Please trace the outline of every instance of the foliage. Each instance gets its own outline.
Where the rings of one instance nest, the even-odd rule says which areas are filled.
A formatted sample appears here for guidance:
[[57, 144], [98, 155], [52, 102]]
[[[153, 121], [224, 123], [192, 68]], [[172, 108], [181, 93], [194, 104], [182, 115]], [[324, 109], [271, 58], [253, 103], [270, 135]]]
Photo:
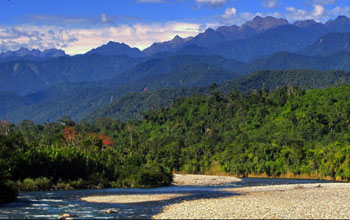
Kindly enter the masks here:
[[250, 174], [271, 176], [294, 175], [350, 180], [350, 105], [350, 85], [335, 86], [327, 89], [311, 89], [306, 91], [295, 87], [283, 87], [269, 93], [265, 87], [247, 94], [232, 91], [224, 95], [217, 91], [220, 87], [211, 85], [211, 95], [205, 96], [195, 95], [179, 98], [171, 105], [155, 109], [150, 109], [142, 114], [143, 119], [134, 119], [127, 122], [117, 121], [105, 118], [96, 120], [92, 125], [84, 122], [77, 124], [66, 117], [56, 122], [52, 122], [41, 125], [28, 121], [24, 121], [17, 125], [10, 125], [8, 136], [0, 135], [0, 165], [2, 182], [15, 181], [21, 190], [88, 188], [117, 187], [147, 187], [168, 185], [172, 180], [170, 171], [177, 171], [189, 173], [205, 173], [215, 171], [245, 176]]
[[100, 188], [111, 187], [113, 182], [118, 182], [118, 187], [151, 187], [171, 184], [172, 174], [161, 164], [157, 164], [157, 167], [144, 165], [146, 160], [145, 155], [130, 151], [130, 149], [117, 147], [114, 141], [112, 141], [114, 127], [109, 127], [105, 124], [99, 122], [95, 125], [80, 124], [71, 126], [67, 126], [62, 123], [51, 123], [43, 125], [38, 125], [26, 121], [16, 126], [12, 125], [8, 136], [0, 135], [0, 159], [1, 179], [0, 183], [3, 185], [10, 181], [15, 182], [18, 189], [22, 191], [35, 190], [86, 188]]

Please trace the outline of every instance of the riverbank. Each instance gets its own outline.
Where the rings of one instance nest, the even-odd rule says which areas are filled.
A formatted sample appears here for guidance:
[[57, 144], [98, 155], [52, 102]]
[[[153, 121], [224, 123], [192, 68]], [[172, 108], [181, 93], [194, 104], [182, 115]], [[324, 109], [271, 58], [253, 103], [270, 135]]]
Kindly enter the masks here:
[[81, 198], [82, 201], [98, 203], [114, 203], [127, 204], [131, 203], [150, 202], [154, 202], [159, 201], [168, 200], [179, 197], [186, 196], [186, 194], [133, 194], [129, 195], [117, 195], [97, 196], [93, 196], [85, 197]]
[[320, 183], [322, 184], [282, 185], [236, 188], [224, 190], [234, 193], [236, 193], [229, 197], [210, 199], [203, 199], [191, 201], [185, 201], [181, 203], [168, 206], [164, 208], [162, 213], [153, 217], [156, 219], [210, 219], [214, 218], [225, 219], [229, 218], [248, 219], [259, 219], [263, 218], [272, 219], [288, 219], [292, 218], [307, 219], [332, 219], [341, 219], [350, 218], [350, 184], [346, 183]]
[[200, 186], [206, 186], [221, 185], [233, 183], [242, 181], [242, 179], [236, 177], [228, 176], [223, 176], [207, 175], [203, 175], [183, 174], [174, 174], [173, 176], [173, 180], [172, 185], [179, 186], [189, 186], [193, 185]]
[[[84, 197], [80, 199], [87, 202], [104, 203], [121, 203], [125, 204], [129, 203], [150, 202], [169, 200], [175, 198], [187, 196], [187, 194], [178, 193], [176, 194], [141, 194], [119, 195], [95, 196]], [[228, 176], [217, 176], [203, 175], [181, 174], [174, 174], [173, 179], [172, 185], [177, 186], [209, 186], [230, 184], [231, 183], [240, 182], [241, 180], [240, 178]]]

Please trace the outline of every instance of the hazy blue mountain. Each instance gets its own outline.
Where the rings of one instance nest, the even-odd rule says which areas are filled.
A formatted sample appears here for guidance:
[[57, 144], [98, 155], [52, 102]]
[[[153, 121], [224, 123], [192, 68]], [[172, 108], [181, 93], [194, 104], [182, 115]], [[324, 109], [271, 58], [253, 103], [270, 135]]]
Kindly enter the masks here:
[[333, 32], [350, 32], [350, 19], [344, 16], [339, 16], [337, 19], [328, 21], [324, 24], [313, 20], [307, 20], [297, 21], [290, 25], [286, 19], [278, 19], [270, 16], [264, 17], [257, 16], [252, 20], [240, 26], [235, 25], [229, 26], [222, 26], [215, 29], [209, 28], [204, 32], [199, 34], [188, 40], [177, 37], [170, 41], [154, 44], [150, 47], [144, 50], [145, 55], [151, 55], [160, 52], [177, 52], [177, 54], [192, 54], [197, 55], [214, 54], [226, 57], [227, 58], [245, 61], [257, 58], [263, 56], [267, 56], [279, 51], [284, 51], [295, 52], [304, 48], [323, 36]]
[[[147, 60], [147, 61], [137, 65], [130, 69], [124, 72], [118, 76], [108, 81], [108, 86], [114, 86], [125, 83], [130, 82], [138, 81], [142, 79], [148, 79], [152, 81], [156, 80], [160, 77], [165, 76], [174, 71], [178, 71], [178, 69], [181, 65], [188, 64], [207, 64], [214, 67], [218, 68], [222, 68], [232, 73], [241, 68], [244, 63], [238, 61], [226, 59], [219, 56], [212, 55], [206, 56], [182, 55], [178, 55], [176, 56], [172, 56]], [[178, 74], [182, 74], [179, 71]]]
[[334, 20], [332, 20], [332, 19], [325, 23], [325, 26], [329, 28], [333, 32], [343, 32], [341, 33], [349, 32], [350, 28], [350, 19], [348, 17], [344, 16], [339, 16]]
[[0, 90], [0, 120], [5, 119], [6, 119], [6, 115], [7, 115], [12, 112], [26, 107], [32, 104], [33, 104], [33, 102], [25, 97], [19, 95], [15, 93], [9, 92], [1, 92]]
[[[38, 122], [56, 120], [68, 114], [75, 120], [79, 120], [108, 105], [120, 101], [116, 108], [119, 112], [128, 108], [126, 115], [134, 115], [151, 104], [139, 101], [143, 99], [148, 100], [161, 96], [158, 90], [169, 89], [168, 97], [157, 102], [160, 106], [171, 101], [171, 97], [179, 96], [184, 92], [176, 89], [206, 88], [212, 83], [224, 83], [258, 70], [266, 70], [232, 82], [232, 86], [224, 87], [245, 90], [260, 88], [262, 82], [268, 84], [268, 88], [289, 84], [317, 86], [330, 85], [340, 79], [348, 80], [348, 73], [331, 70], [350, 70], [350, 51], [348, 51], [349, 33], [332, 33], [340, 28], [344, 32], [348, 31], [349, 18], [341, 16], [324, 24], [312, 20], [298, 21], [291, 25], [286, 20], [269, 17], [264, 18], [258, 17], [240, 26], [230, 26], [211, 29], [191, 39], [183, 39], [178, 36], [171, 41], [155, 44], [143, 52], [152, 56], [144, 57], [142, 52], [126, 45], [112, 42], [95, 49], [83, 55], [51, 57], [40, 57], [36, 51], [28, 55], [25, 50], [19, 51], [20, 60], [4, 61], [0, 62], [0, 90], [7, 91], [0, 93], [0, 118], [9, 117], [14, 123], [28, 118]], [[119, 106], [127, 100], [131, 100], [127, 107]], [[46, 56], [55, 56], [55, 51], [49, 51]], [[290, 69], [312, 69], [316, 71], [296, 70], [290, 71]], [[330, 70], [326, 74], [315, 70]], [[141, 92], [141, 95], [127, 95], [135, 92]], [[131, 104], [140, 102], [140, 108]], [[3, 59], [11, 59], [15, 55]], [[131, 97], [136, 97], [134, 101]]]
[[75, 120], [80, 119], [82, 115], [88, 114], [96, 108], [102, 107], [111, 102], [105, 101], [111, 97], [107, 97], [101, 95], [109, 89], [96, 87], [87, 88], [75, 87], [77, 88], [69, 88], [70, 94], [65, 94], [54, 96], [48, 97], [42, 101], [28, 106], [17, 109], [7, 113], [6, 117], [12, 122], [19, 122], [23, 120], [28, 119], [41, 123], [52, 121], [55, 121], [67, 115], [71, 116]]
[[217, 84], [229, 81], [237, 78], [241, 76], [240, 74], [234, 73], [225, 69], [207, 64], [195, 63], [184, 63], [174, 70], [165, 74], [160, 74], [151, 80], [148, 76], [131, 85], [143, 85], [136, 91], [140, 91], [140, 88], [145, 91], [152, 90], [157, 90], [165, 88], [192, 88], [197, 87], [208, 86], [213, 83], [217, 83]]
[[[56, 120], [66, 115], [70, 116], [75, 120], [80, 120], [95, 110], [111, 103], [122, 96], [132, 92], [152, 91], [167, 88], [183, 88], [188, 87], [192, 88], [204, 86], [206, 87], [213, 83], [222, 83], [236, 78], [240, 76], [222, 68], [200, 63], [189, 63], [185, 62], [166, 73], [152, 74], [153, 78], [145, 75], [137, 80], [122, 83], [112, 88], [107, 85], [105, 81], [90, 83], [70, 83], [60, 84], [43, 91], [23, 97], [29, 100], [33, 103], [29, 106], [16, 109], [4, 115], [0, 115], [0, 117], [7, 117], [14, 122], [18, 122], [29, 118], [37, 122], [44, 122]], [[230, 62], [225, 65], [230, 66]]]
[[224, 42], [216, 41], [220, 43], [210, 45], [210, 46], [202, 48], [192, 47], [194, 46], [182, 48], [179, 52], [183, 54], [185, 49], [188, 54], [198, 54], [202, 53], [209, 54], [214, 54], [222, 56], [226, 58], [244, 61], [248, 61], [261, 56], [267, 56], [280, 51], [286, 51], [295, 52], [309, 45], [328, 32], [327, 29], [322, 28], [315, 31], [314, 28], [301, 28], [291, 25], [285, 25], [272, 29], [268, 30], [262, 33], [249, 38]]
[[316, 21], [312, 19], [307, 19], [309, 20], [303, 20], [295, 21], [293, 24], [294, 26], [299, 27], [308, 27], [312, 25], [319, 24], [320, 24], [320, 22], [316, 22]]
[[187, 44], [195, 44], [199, 46], [210, 46], [219, 42], [235, 40], [248, 38], [265, 31], [289, 24], [287, 20], [283, 19], [278, 19], [270, 16], [264, 17], [257, 16], [251, 21], [249, 21], [244, 24], [240, 26], [235, 25], [229, 26], [224, 26], [220, 27], [215, 30], [209, 27], [204, 33], [199, 34], [189, 41]]
[[[154, 77], [145, 77], [128, 83], [124, 83], [113, 88], [105, 87], [91, 87], [86, 84], [81, 86], [77, 83], [69, 84], [64, 84], [51, 88], [46, 91], [27, 96], [30, 100], [38, 102], [36, 104], [12, 112], [7, 116], [13, 121], [18, 122], [28, 118], [41, 123], [49, 121], [57, 120], [68, 114], [73, 120], [80, 120], [84, 118], [91, 118], [95, 111], [117, 101], [121, 109], [127, 109], [131, 106], [137, 109], [130, 109], [124, 113], [120, 112], [118, 114], [126, 116], [126, 115], [133, 116], [132, 112], [139, 113], [152, 105], [159, 106], [170, 103], [174, 98], [185, 94], [189, 95], [191, 91], [198, 91], [194, 88], [207, 87], [213, 83], [222, 83], [239, 77], [240, 75], [230, 72], [221, 68], [199, 63], [184, 63], [173, 70], [165, 74], [153, 75]], [[151, 96], [141, 94], [136, 96], [138, 100], [130, 100], [133, 95], [126, 95], [134, 92], [139, 92], [149, 94]], [[164, 89], [167, 88], [171, 89], [163, 92], [151, 92]], [[123, 100], [131, 101], [128, 104]], [[123, 102], [126, 106], [120, 106]], [[98, 114], [102, 116], [103, 112]], [[163, 98], [159, 97], [163, 95]]]
[[176, 49], [180, 47], [185, 43], [192, 39], [191, 37], [187, 38], [181, 38], [180, 36], [176, 35], [172, 40], [159, 43], [154, 43], [149, 47], [142, 51], [144, 55], [150, 56], [156, 54], [160, 52], [172, 52], [176, 50]]
[[[264, 88], [271, 91], [284, 86], [292, 87], [297, 86], [304, 89], [313, 88], [324, 88], [332, 86], [337, 86], [343, 83], [350, 83], [350, 71], [327, 71], [305, 70], [278, 70], [272, 71], [268, 71], [258, 71], [235, 80], [221, 84], [219, 84], [216, 90], [222, 92], [226, 93], [230, 91], [237, 90], [246, 93]], [[112, 103], [94, 111], [85, 118], [89, 121], [94, 121], [98, 118], [106, 117], [125, 121], [133, 117], [137, 117], [146, 110], [151, 108], [156, 109], [173, 102], [176, 98], [193, 94], [209, 94], [209, 89], [207, 87], [193, 89], [189, 88], [179, 89], [166, 89], [128, 94], [113, 102]]]
[[307, 47], [298, 52], [305, 55], [314, 56], [326, 56], [344, 51], [350, 51], [350, 33], [332, 33], [322, 37], [314, 43]]
[[30, 50], [26, 48], [20, 48], [19, 50], [13, 51], [2, 52], [0, 55], [0, 59], [11, 57], [23, 57], [28, 56], [37, 57], [44, 58], [42, 57], [49, 58], [56, 57], [67, 56], [67, 54], [65, 52], [65, 51], [58, 49], [49, 49], [42, 51], [35, 49]]
[[142, 57], [143, 55], [141, 51], [137, 48], [132, 48], [126, 44], [124, 43], [120, 43], [111, 41], [106, 44], [91, 50], [86, 54], [96, 54], [108, 56], [122, 55], [126, 55], [130, 57]]
[[278, 52], [264, 59], [255, 60], [248, 63], [241, 68], [238, 72], [241, 73], [248, 73], [259, 70], [276, 70], [299, 69], [303, 69], [326, 70], [350, 70], [350, 52], [343, 52], [335, 54], [325, 57], [319, 57], [307, 56], [294, 53], [286, 52]]
[[103, 56], [96, 54], [92, 54], [90, 55], [80, 55], [72, 57], [67, 56], [55, 58], [43, 61], [34, 61], [22, 60], [0, 63], [0, 90], [15, 92], [19, 94], [28, 94], [43, 90], [62, 82], [71, 82], [94, 81], [106, 79], [115, 77], [126, 70], [141, 62], [143, 60], [128, 57], [124, 55], [116, 56]]
[[304, 89], [313, 88], [323, 88], [340, 85], [344, 83], [350, 83], [350, 71], [325, 71], [307, 70], [299, 69], [297, 70], [270, 70], [258, 71], [242, 77], [236, 80], [230, 82], [224, 83], [218, 86], [217, 90], [223, 92], [228, 92], [234, 90], [238, 90], [245, 93], [265, 88], [271, 91], [284, 86], [297, 86]]
[[[287, 60], [288, 66], [277, 62], [269, 64], [270, 55], [280, 51], [297, 52], [309, 46], [334, 30], [339, 29], [348, 30], [349, 20], [346, 16], [341, 16], [324, 24], [311, 21], [300, 21], [290, 26], [286, 20], [269, 17], [257, 17], [239, 27], [237, 26], [220, 27], [215, 30], [211, 29], [191, 39], [183, 39], [177, 36], [171, 41], [153, 45], [152, 56], [145, 58], [130, 58], [130, 56], [137, 57], [142, 56], [142, 52], [135, 48], [131, 48], [125, 44], [110, 42], [85, 54], [71, 57], [63, 56], [54, 58], [60, 51], [54, 50], [42, 51], [22, 49], [15, 53], [8, 52], [6, 56], [10, 57], [21, 57], [21, 60], [15, 60], [8, 62], [0, 62], [0, 85], [1, 90], [11, 91], [20, 94], [26, 94], [43, 90], [62, 82], [74, 82], [106, 80], [113, 78], [111, 86], [145, 77], [169, 72], [186, 62], [191, 63], [193, 59], [183, 55], [190, 54], [206, 57], [202, 55], [216, 55], [230, 59], [246, 61], [254, 60], [251, 67], [245, 67], [241, 70], [242, 63], [235, 61], [237, 65], [231, 69], [223, 68], [233, 72], [247, 73], [258, 69], [270, 67], [274, 69], [285, 67], [297, 68], [301, 67], [319, 69], [329, 69], [333, 64], [323, 67], [319, 64], [313, 65], [297, 62], [293, 64]], [[216, 60], [202, 60], [201, 63], [217, 66]], [[35, 61], [30, 59], [34, 57], [43, 59], [44, 54], [51, 57], [47, 60]], [[335, 65], [341, 69], [347, 69], [347, 64]], [[154, 52], [162, 50], [161, 47], [172, 51]], [[346, 62], [346, 58], [336, 58]], [[325, 51], [333, 51], [326, 48]], [[143, 64], [136, 67], [136, 64]], [[262, 57], [266, 61], [261, 61]], [[259, 58], [259, 62], [254, 61]], [[152, 51], [149, 47], [147, 50]]]
[[[195, 45], [205, 47], [215, 44], [219, 42], [248, 38], [265, 31], [271, 29], [281, 26], [289, 24], [287, 20], [283, 19], [278, 19], [270, 16], [264, 17], [257, 16], [251, 21], [249, 21], [240, 26], [235, 25], [229, 26], [223, 26], [219, 27], [215, 30], [211, 28], [209, 28], [204, 32], [197, 35], [198, 36], [183, 39], [177, 35], [173, 40], [159, 43], [155, 43], [148, 48], [143, 51], [145, 55], [151, 55], [160, 52], [166, 51], [171, 52], [182, 48], [189, 45]], [[200, 54], [199, 52], [194, 54]]]
[[262, 32], [267, 30], [276, 28], [280, 26], [288, 25], [290, 23], [285, 19], [279, 18], [275, 18], [271, 16], [262, 17], [260, 16], [256, 16], [252, 21], [248, 21], [240, 27], [243, 29], [248, 27], [258, 32]]

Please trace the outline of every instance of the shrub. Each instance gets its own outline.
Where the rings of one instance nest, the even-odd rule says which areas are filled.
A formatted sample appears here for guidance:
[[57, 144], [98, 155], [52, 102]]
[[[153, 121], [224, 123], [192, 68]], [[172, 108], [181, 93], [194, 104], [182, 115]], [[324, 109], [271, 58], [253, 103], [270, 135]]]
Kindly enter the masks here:
[[137, 174], [132, 177], [134, 187], [156, 187], [165, 186], [169, 185], [172, 181], [172, 173], [164, 168], [163, 166], [154, 164], [150, 164], [152, 165], [146, 165], [142, 167], [141, 168]]
[[52, 188], [52, 181], [49, 179], [45, 177], [42, 177], [34, 179], [28, 178], [24, 179], [21, 183], [21, 181], [17, 181], [17, 186], [20, 191], [35, 191], [44, 190], [48, 190]]

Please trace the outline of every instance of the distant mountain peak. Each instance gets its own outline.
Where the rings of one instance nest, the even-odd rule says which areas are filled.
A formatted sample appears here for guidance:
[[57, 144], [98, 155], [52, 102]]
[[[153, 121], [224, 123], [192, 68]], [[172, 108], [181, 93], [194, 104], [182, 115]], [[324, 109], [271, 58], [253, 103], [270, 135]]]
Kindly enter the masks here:
[[337, 17], [335, 21], [345, 20], [348, 21], [350, 20], [347, 16], [343, 15], [341, 15]]
[[90, 54], [94, 53], [107, 56], [120, 55], [126, 55], [132, 57], [138, 57], [142, 56], [142, 52], [137, 48], [132, 48], [128, 45], [124, 43], [115, 42], [113, 41], [109, 41], [108, 43], [94, 49], [93, 49], [86, 53], [89, 54]]
[[316, 20], [310, 19], [308, 20], [302, 20], [296, 21], [292, 24], [295, 26], [300, 27], [306, 27], [316, 24], [320, 23], [315, 21]]
[[180, 44], [184, 42], [184, 39], [182, 38], [178, 35], [177, 35], [170, 41], [167, 42], [175, 45], [176, 44]]
[[347, 17], [343, 15], [338, 16], [335, 20], [332, 19], [327, 22], [326, 21], [326, 25], [337, 24], [343, 23], [342, 24], [346, 23], [350, 23], [350, 19]]
[[258, 15], [254, 17], [252, 21], [256, 22], [257, 21], [263, 20], [263, 17], [262, 17]]
[[342, 16], [338, 16], [335, 20], [332, 20], [332, 19], [325, 23], [325, 26], [331, 29], [332, 31], [337, 32], [343, 32], [341, 33], [349, 32], [350, 28], [350, 19], [347, 17], [343, 15], [340, 15]]
[[64, 50], [59, 49], [51, 48], [53, 49], [48, 49], [41, 51], [38, 49], [31, 49], [21, 47], [18, 50], [12, 51], [3, 52], [0, 54], [0, 58], [17, 57], [23, 57], [28, 56], [44, 58], [58, 57], [63, 56], [67, 56], [67, 55]]
[[174, 50], [185, 43], [186, 42], [192, 39], [194, 37], [191, 37], [183, 38], [178, 35], [176, 35], [172, 40], [159, 43], [154, 43], [149, 47], [142, 51], [147, 55], [153, 55], [153, 54], [166, 51], [169, 52]]
[[177, 35], [171, 40], [182, 40], [184, 38], [182, 38], [178, 35]]
[[113, 41], [110, 41], [106, 44], [101, 46], [107, 46], [120, 47], [124, 47], [131, 48], [131, 47], [123, 42], [121, 43]]
[[212, 28], [207, 28], [205, 31], [205, 33], [212, 33], [216, 31]]
[[257, 16], [251, 21], [249, 21], [245, 23], [245, 24], [241, 26], [244, 27], [244, 26], [252, 28], [257, 31], [264, 31], [268, 29], [275, 28], [279, 26], [286, 25], [290, 24], [289, 23], [286, 19], [278, 18], [280, 19], [270, 16], [265, 17]]
[[310, 56], [327, 56], [338, 53], [346, 51], [346, 52], [350, 52], [350, 33], [342, 33], [334, 32], [323, 36], [318, 40], [309, 46], [300, 51], [300, 53]]

